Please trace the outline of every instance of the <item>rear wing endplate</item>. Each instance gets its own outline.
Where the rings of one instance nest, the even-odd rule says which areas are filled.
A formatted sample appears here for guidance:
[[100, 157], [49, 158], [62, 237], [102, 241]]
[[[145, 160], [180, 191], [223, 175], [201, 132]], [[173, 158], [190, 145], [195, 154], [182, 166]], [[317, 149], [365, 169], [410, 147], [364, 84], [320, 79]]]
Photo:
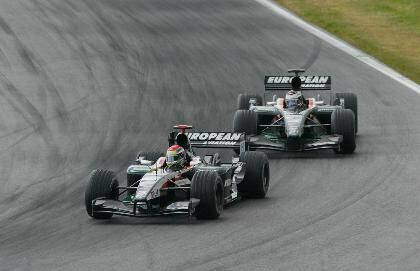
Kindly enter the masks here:
[[[331, 90], [331, 76], [299, 76], [302, 82], [301, 89], [304, 90]], [[264, 85], [265, 83], [265, 91], [286, 91], [291, 90], [291, 81], [294, 76], [265, 76]]]

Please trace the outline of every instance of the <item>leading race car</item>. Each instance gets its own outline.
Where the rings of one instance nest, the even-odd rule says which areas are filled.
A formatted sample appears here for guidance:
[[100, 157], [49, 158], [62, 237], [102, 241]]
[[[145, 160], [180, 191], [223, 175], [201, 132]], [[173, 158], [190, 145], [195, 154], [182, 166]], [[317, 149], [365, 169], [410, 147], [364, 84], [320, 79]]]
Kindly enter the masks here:
[[85, 194], [85, 204], [88, 215], [98, 219], [108, 219], [115, 215], [138, 217], [181, 214], [192, 215], [200, 219], [217, 219], [222, 212], [223, 206], [239, 199], [243, 196], [259, 198], [265, 197], [269, 186], [269, 164], [266, 156], [263, 152], [250, 151], [242, 151], [239, 157], [233, 157], [231, 163], [222, 163], [218, 153], [209, 154], [202, 157], [195, 155], [193, 148], [240, 148], [244, 150], [243, 142], [244, 135], [240, 133], [186, 133], [186, 130], [193, 127], [186, 125], [180, 125], [173, 127], [181, 131], [169, 133], [169, 147], [166, 157], [158, 152], [140, 152], [135, 162], [127, 168], [127, 186], [121, 186], [112, 171], [99, 169], [92, 172], [89, 179]]
[[[292, 152], [325, 149], [332, 149], [338, 153], [353, 153], [356, 147], [356, 135], [358, 128], [357, 105], [357, 96], [352, 93], [336, 93], [334, 98], [331, 91], [331, 76], [299, 76], [305, 71], [301, 69], [288, 70], [296, 75], [292, 76], [265, 76], [265, 92], [279, 92], [281, 96], [273, 95], [272, 101], [262, 104], [263, 98], [256, 94], [239, 94], [237, 102], [238, 111], [234, 114], [233, 127], [234, 132], [242, 132], [248, 135], [246, 144], [248, 150], [274, 150]], [[325, 95], [326, 91], [330, 94]]]

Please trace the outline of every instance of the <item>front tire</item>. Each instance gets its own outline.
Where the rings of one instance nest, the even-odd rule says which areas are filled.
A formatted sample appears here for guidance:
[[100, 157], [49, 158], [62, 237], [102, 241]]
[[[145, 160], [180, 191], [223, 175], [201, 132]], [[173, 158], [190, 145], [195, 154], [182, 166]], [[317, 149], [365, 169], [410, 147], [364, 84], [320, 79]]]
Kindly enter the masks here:
[[196, 198], [200, 200], [199, 204], [196, 209], [194, 215], [199, 219], [217, 219], [223, 211], [224, 200], [223, 193], [223, 186], [222, 181], [220, 177], [216, 171], [199, 171], [194, 174], [192, 181], [191, 190], [191, 198]]
[[238, 133], [253, 134], [257, 134], [258, 120], [257, 115], [255, 112], [247, 110], [237, 110], [235, 113], [233, 123], [233, 131]]
[[263, 198], [265, 197], [269, 187], [269, 164], [268, 159], [265, 153], [254, 151], [247, 151], [240, 154], [240, 161], [246, 163], [245, 173], [244, 178], [242, 182], [238, 184], [238, 188], [239, 192], [244, 193], [246, 196], [254, 198]]
[[[233, 131], [237, 133], [244, 133], [247, 135], [253, 134], [257, 134], [258, 132], [258, 117], [256, 113], [252, 111], [248, 110], [237, 110], [235, 113], [233, 121]], [[240, 151], [239, 148], [236, 148], [232, 150], [238, 155]]]
[[358, 129], [358, 107], [357, 96], [353, 93], [336, 93], [336, 98], [338, 99], [343, 98], [344, 100], [344, 107], [345, 109], [349, 109], [353, 111], [355, 119], [355, 132], [357, 135]]
[[331, 120], [331, 132], [334, 134], [338, 134], [343, 136], [343, 140], [340, 144], [340, 150], [336, 150], [337, 153], [353, 153], [356, 147], [355, 132], [355, 117], [353, 111], [349, 109], [338, 109], [332, 113]]
[[119, 185], [114, 173], [109, 170], [104, 170], [98, 169], [93, 171], [90, 175], [87, 187], [85, 193], [85, 205], [88, 215], [96, 219], [110, 219], [113, 214], [111, 213], [92, 213], [92, 201], [97, 198], [104, 197], [102, 198], [117, 200], [118, 198], [118, 187]]

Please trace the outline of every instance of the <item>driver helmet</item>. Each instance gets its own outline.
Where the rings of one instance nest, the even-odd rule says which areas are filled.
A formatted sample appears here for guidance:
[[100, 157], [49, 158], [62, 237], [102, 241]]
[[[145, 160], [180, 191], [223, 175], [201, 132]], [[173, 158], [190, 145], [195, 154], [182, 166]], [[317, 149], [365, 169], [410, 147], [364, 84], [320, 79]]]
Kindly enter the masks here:
[[302, 81], [301, 81], [300, 77], [296, 76], [292, 78], [291, 83], [292, 89], [296, 91], [300, 90], [301, 88]]
[[305, 105], [303, 95], [298, 91], [290, 90], [286, 95], [285, 101], [286, 105], [286, 108], [290, 111], [298, 111], [304, 109]]
[[179, 170], [183, 168], [187, 161], [186, 157], [186, 153], [185, 149], [178, 145], [172, 145], [167, 149], [166, 156], [166, 162], [168, 169], [176, 171], [177, 170]]

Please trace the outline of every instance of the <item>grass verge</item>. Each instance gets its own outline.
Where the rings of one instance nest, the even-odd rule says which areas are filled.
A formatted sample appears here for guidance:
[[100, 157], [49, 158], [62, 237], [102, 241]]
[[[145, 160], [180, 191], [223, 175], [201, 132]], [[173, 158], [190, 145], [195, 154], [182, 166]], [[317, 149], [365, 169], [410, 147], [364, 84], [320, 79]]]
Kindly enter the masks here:
[[277, 0], [278, 3], [310, 22], [315, 24], [323, 28], [383, 62], [418, 83], [420, 83], [420, 0]]

